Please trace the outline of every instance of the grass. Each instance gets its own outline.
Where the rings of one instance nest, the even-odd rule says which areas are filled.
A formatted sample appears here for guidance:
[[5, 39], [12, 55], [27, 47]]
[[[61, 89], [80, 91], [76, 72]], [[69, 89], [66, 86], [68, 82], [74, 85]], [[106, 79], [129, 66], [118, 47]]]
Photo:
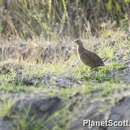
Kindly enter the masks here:
[[21, 114], [18, 115], [20, 116], [16, 116], [14, 121], [15, 129], [13, 130], [41, 130], [43, 128], [43, 124], [42, 120], [36, 120], [33, 116], [30, 120], [29, 116], [29, 112], [27, 109], [27, 111]]
[[64, 73], [65, 70], [66, 72], [67, 66], [68, 65], [62, 64], [61, 66], [61, 62], [59, 65], [59, 63], [57, 64], [52, 64], [38, 65], [30, 65], [26, 64], [25, 70], [27, 74], [31, 75], [35, 74], [36, 75], [40, 75], [38, 76], [48, 73], [56, 74], [60, 74]]
[[46, 126], [49, 124], [52, 124], [53, 126], [53, 130], [57, 130], [66, 129], [67, 130], [68, 129], [68, 125], [67, 125], [69, 121], [69, 119], [73, 118], [71, 117], [71, 113], [66, 107], [56, 112], [49, 118], [44, 122], [44, 129], [49, 130]]
[[[116, 78], [116, 72], [122, 73], [122, 72], [127, 66], [125, 65], [124, 58], [128, 60], [129, 54], [129, 40], [123, 40], [124, 36], [121, 40], [122, 35], [118, 32], [110, 35], [111, 38], [104, 36], [95, 39], [90, 37], [88, 41], [92, 43], [92, 45], [85, 46], [90, 48], [94, 46], [99, 44], [97, 43], [101, 43], [96, 50], [97, 53], [106, 60], [106, 66], [97, 68], [98, 69], [92, 69], [84, 65], [77, 57], [74, 53], [71, 57], [68, 62], [59, 61], [58, 63], [50, 64], [33, 64], [29, 62], [22, 62], [17, 64], [23, 67], [24, 73], [30, 77], [34, 75], [38, 77], [42, 77], [42, 76], [47, 74], [54, 75], [59, 77], [64, 76], [72, 77], [78, 80], [80, 84], [78, 87], [62, 88], [58, 88], [57, 86], [53, 86], [49, 89], [48, 86], [41, 84], [37, 86], [28, 86], [21, 84], [16, 84], [14, 82], [16, 74], [15, 70], [11, 69], [11, 72], [7, 74], [0, 74], [0, 91], [6, 93], [19, 93], [17, 94], [24, 93], [36, 94], [42, 93], [49, 96], [58, 96], [64, 101], [66, 106], [62, 109], [58, 111], [51, 116], [45, 121], [40, 120], [36, 120], [32, 117], [31, 121], [28, 120], [29, 114], [29, 110], [25, 111], [25, 113], [21, 115], [17, 115], [14, 120], [16, 125], [16, 130], [38, 130], [42, 129], [48, 130], [47, 125], [50, 124], [54, 125], [53, 130], [67, 130], [69, 120], [73, 117], [73, 110], [71, 113], [68, 108], [68, 104], [71, 103], [71, 98], [77, 99], [77, 95], [83, 98], [91, 97], [93, 101], [98, 99], [103, 100], [106, 98], [111, 98], [114, 103], [113, 94], [116, 93], [120, 93], [120, 92], [130, 88], [130, 85]], [[12, 100], [8, 100], [1, 103], [3, 107], [0, 107], [0, 117], [10, 117], [10, 110], [14, 103]], [[117, 52], [122, 49], [125, 49], [127, 53], [120, 54], [122, 57], [122, 63], [119, 64], [116, 56]], [[73, 106], [78, 110], [82, 104], [82, 100], [78, 101], [76, 100], [76, 106]], [[115, 40], [114, 45], [111, 45], [111, 40]], [[9, 62], [1, 62], [0, 65], [5, 64]], [[114, 39], [116, 34], [117, 39]], [[16, 64], [15, 61], [11, 63]], [[121, 37], [117, 37], [118, 35]]]
[[21, 85], [17, 85], [17, 86], [13, 84], [2, 84], [0, 87], [0, 91], [9, 92], [15, 93], [18, 92], [24, 92], [28, 90], [26, 87], [28, 86]]
[[14, 101], [9, 99], [10, 100], [4, 100], [1, 107], [0, 108], [0, 116], [1, 118], [10, 117], [10, 113], [12, 108], [15, 103]]
[[[114, 91], [116, 91], [120, 89], [120, 83], [116, 83], [108, 81], [106, 81], [99, 83], [94, 84], [92, 80], [88, 80], [90, 81], [87, 81], [81, 86], [77, 88], [71, 88], [61, 89], [59, 90], [55, 88], [53, 88], [50, 90], [41, 86], [37, 88], [34, 86], [27, 87], [27, 86], [18, 85], [16, 86], [12, 84], [5, 86], [0, 86], [0, 90], [5, 92], [7, 93], [11, 93], [13, 92], [18, 93], [20, 94], [21, 92], [28, 93], [26, 92], [35, 93], [44, 93], [49, 95], [50, 96], [58, 96], [67, 103], [69, 103], [70, 98], [78, 93], [84, 97], [90, 97], [88, 96], [95, 94], [93, 93], [98, 93], [98, 96], [95, 98], [111, 97]], [[15, 129], [13, 130], [39, 130], [43, 129], [48, 130], [48, 124], [50, 124], [53, 126], [53, 130], [59, 130], [64, 129], [62, 130], [67, 130], [70, 124], [69, 123], [72, 118], [73, 120], [73, 112], [70, 112], [68, 108], [63, 108], [63, 109], [58, 111], [51, 116], [45, 121], [40, 120], [36, 120], [31, 117], [31, 120], [27, 118], [29, 118], [28, 111], [27, 111], [24, 113], [17, 115], [16, 116], [13, 120], [15, 125]], [[10, 109], [11, 109], [13, 105], [12, 101], [8, 101], [4, 102], [2, 107], [0, 107], [0, 117], [10, 117]], [[101, 73], [105, 74], [109, 71], [107, 70], [100, 70], [100, 74], [98, 75], [101, 75]], [[77, 102], [76, 106], [73, 106], [78, 108], [81, 104], [81, 102]], [[118, 70], [122, 67], [117, 66], [114, 68], [117, 68]], [[112, 68], [114, 67], [109, 67]]]
[[102, 58], [109, 60], [107, 59], [112, 60], [113, 60], [115, 52], [115, 48], [109, 46], [105, 46], [97, 51], [100, 53], [98, 54], [102, 56], [100, 57], [104, 57]]
[[107, 65], [103, 67], [100, 67], [96, 69], [91, 69], [87, 67], [83, 66], [85, 67], [78, 68], [78, 70], [76, 70], [76, 73], [78, 76], [79, 77], [82, 79], [85, 79], [87, 81], [95, 80], [99, 82], [108, 81], [112, 81], [114, 78], [112, 74], [113, 73], [117, 71], [120, 71], [126, 68], [126, 66], [121, 64], [110, 64], [112, 65]]
[[[74, 52], [68, 62], [58, 61], [57, 63], [49, 64], [31, 64], [30, 61], [37, 58], [40, 54], [35, 53], [35, 54], [30, 56], [29, 62], [21, 62], [16, 64], [23, 66], [24, 70], [24, 74], [30, 77], [34, 76], [41, 77], [46, 74], [55, 75], [59, 77], [64, 76], [72, 77], [80, 82], [80, 85], [77, 87], [63, 88], [59, 88], [56, 86], [51, 86], [51, 88], [43, 84], [27, 86], [22, 84], [22, 81], [17, 84], [15, 83], [16, 71], [12, 69], [8, 74], [4, 74], [0, 73], [0, 91], [7, 94], [11, 94], [15, 93], [19, 94], [24, 93], [28, 94], [43, 93], [43, 95], [54, 96], [59, 96], [63, 100], [65, 104], [64, 108], [56, 112], [45, 121], [41, 120], [36, 120], [32, 115], [31, 119], [29, 113], [30, 110], [25, 110], [23, 114], [19, 113], [11, 118], [14, 122], [15, 126], [15, 130], [42, 130], [40, 129], [48, 130], [47, 126], [52, 125], [54, 126], [52, 130], [68, 130], [69, 123], [73, 118], [76, 119], [76, 115], [75, 117], [72, 109], [71, 113], [68, 108], [71, 103], [75, 100], [73, 107], [82, 111], [82, 109], [78, 106], [82, 106], [83, 100], [88, 97], [93, 101], [98, 98], [99, 99], [104, 100], [104, 98], [114, 98], [113, 95], [116, 92], [120, 94], [119, 91], [123, 91], [130, 88], [130, 85], [116, 78], [115, 72], [119, 72], [122, 73], [122, 70], [126, 68], [124, 61], [129, 59], [130, 53], [130, 41], [127, 37], [127, 34], [119, 29], [111, 25], [105, 24], [98, 33], [101, 37], [91, 37], [91, 28], [99, 22], [101, 18], [98, 18], [98, 13], [104, 12], [99, 4], [107, 5], [105, 8], [105, 13], [108, 14], [114, 10], [110, 9], [113, 5], [109, 5], [110, 12], [107, 11], [107, 7], [110, 2], [106, 3], [98, 2], [98, 4], [91, 4], [88, 0], [87, 5], [85, 0], [81, 2], [78, 0], [75, 2], [67, 2], [67, 0], [56, 1], [54, 5], [52, 0], [46, 1], [31, 1], [25, 0], [20, 2], [20, 4], [17, 9], [14, 2], [11, 2], [11, 6], [5, 14], [2, 13], [2, 25], [0, 22], [0, 34], [5, 32], [5, 35], [17, 35], [26, 38], [31, 35], [36, 35], [41, 37], [38, 39], [34, 39], [26, 42], [33, 43], [31, 47], [35, 50], [35, 46], [33, 44], [37, 44], [41, 43], [46, 46], [46, 39], [53, 44], [57, 41], [61, 41], [67, 44], [73, 42], [61, 37], [65, 34], [71, 37], [75, 31], [79, 32], [80, 34], [84, 34], [82, 37], [85, 43], [87, 48], [95, 52], [102, 57], [106, 64], [106, 66], [95, 69], [91, 69], [80, 62]], [[10, 117], [10, 111], [15, 102], [10, 99], [8, 100], [4, 100], [0, 102], [0, 118]], [[84, 4], [86, 9], [95, 7], [99, 10], [93, 16], [93, 9], [89, 14], [88, 18], [94, 17], [93, 21], [95, 21], [91, 26], [91, 19], [89, 22], [86, 18], [86, 16], [84, 13]], [[77, 15], [71, 18], [67, 8], [72, 6], [71, 11]], [[9, 62], [3, 61], [0, 65], [2, 65]], [[121, 56], [121, 65], [118, 60]], [[3, 4], [3, 0], [0, 0], [2, 6]], [[20, 41], [16, 41], [16, 43], [21, 43], [21, 39]], [[114, 11], [111, 17], [115, 16]], [[8, 14], [11, 17], [8, 21]], [[40, 39], [41, 38], [45, 39], [42, 42]], [[7, 42], [3, 41], [3, 46]], [[11, 61], [14, 65], [16, 63]], [[11, 42], [11, 46], [14, 42]], [[115, 5], [119, 4], [117, 2]], [[78, 96], [80, 98], [78, 101]], [[4, 57], [4, 54], [1, 56]], [[7, 25], [7, 29], [5, 28]]]

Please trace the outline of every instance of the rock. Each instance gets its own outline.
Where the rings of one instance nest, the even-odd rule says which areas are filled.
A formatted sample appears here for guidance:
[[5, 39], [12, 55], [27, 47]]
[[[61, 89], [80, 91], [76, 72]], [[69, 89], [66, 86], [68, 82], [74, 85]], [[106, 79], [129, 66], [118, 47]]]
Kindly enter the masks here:
[[46, 118], [45, 119], [53, 113], [62, 107], [63, 104], [60, 98], [56, 97], [39, 96], [38, 96], [39, 95], [35, 96], [31, 96], [33, 97], [26, 96], [22, 99], [18, 100], [13, 107], [11, 111], [12, 116], [13, 115], [17, 115], [18, 113], [22, 113], [29, 109], [29, 114], [30, 116], [34, 116], [38, 118], [44, 118], [42, 119]]
[[114, 74], [114, 78], [117, 80], [121, 81], [128, 84], [130, 83], [130, 67], [128, 67], [122, 70], [118, 71], [117, 71], [112, 74]]
[[98, 127], [90, 127], [86, 125], [87, 126], [83, 126], [83, 120], [100, 121], [105, 120], [109, 114], [106, 109], [106, 111], [103, 111], [104, 109], [108, 107], [106, 103], [104, 102], [98, 101], [93, 102], [95, 103], [88, 103], [85, 109], [86, 110], [81, 110], [78, 112], [76, 113], [80, 113], [79, 117], [73, 121], [72, 121], [71, 125], [72, 123], [70, 130], [104, 130]]
[[56, 82], [56, 86], [62, 88], [68, 88], [76, 86], [79, 86], [79, 84], [77, 80], [69, 77], [58, 77], [55, 82]]
[[[126, 97], [122, 99], [121, 99], [116, 106], [115, 106], [111, 109], [111, 113], [109, 119], [109, 120], [118, 121], [125, 121], [125, 120], [129, 122], [129, 126], [130, 124], [130, 97]], [[109, 127], [105, 130], [129, 130], [130, 128], [130, 127], [124, 127], [126, 126], [122, 127]]]
[[0, 119], [0, 130], [13, 130], [12, 125], [9, 121], [6, 121], [2, 119]]
[[40, 82], [40, 78], [36, 77], [38, 76], [34, 76], [30, 78], [27, 77], [23, 79], [22, 83], [25, 85], [29, 86], [30, 85], [34, 85], [35, 86], [39, 84]]
[[[27, 94], [23, 93], [17, 94], [7, 94], [1, 93], [1, 97], [3, 95], [6, 97], [1, 101], [7, 101], [9, 100], [14, 102], [12, 106], [9, 110], [8, 112], [10, 113], [9, 115], [5, 115], [4, 117], [0, 119], [0, 130], [12, 130], [16, 129], [17, 128], [21, 128], [21, 121], [26, 120], [27, 118], [27, 122], [29, 126], [27, 126], [27, 129], [31, 129], [34, 127], [36, 127], [37, 121], [43, 120], [43, 123], [51, 116], [57, 111], [61, 109], [64, 105], [64, 104], [60, 98], [56, 96], [52, 97], [41, 94], [43, 93], [33, 94]], [[45, 124], [39, 124], [47, 128], [48, 127], [50, 126], [53, 127], [53, 124], [49, 124], [48, 122]], [[1, 103], [0, 105], [2, 105]], [[12, 128], [13, 126], [13, 129]]]
[[[86, 103], [86, 104], [83, 111], [83, 108], [76, 112], [79, 113], [80, 113], [79, 116], [72, 121], [71, 125], [70, 130], [129, 130], [129, 127], [126, 127], [127, 123], [128, 122], [130, 126], [130, 97], [123, 97], [119, 102], [112, 107], [112, 104], [111, 104], [106, 101], [96, 101], [92, 103]], [[112, 123], [114, 121], [119, 121], [119, 123], [120, 125], [124, 123], [125, 126], [123, 127], [117, 127], [111, 126], [113, 127], [107, 126], [91, 127], [87, 126], [89, 125], [83, 126], [83, 120], [96, 121], [100, 121], [98, 122], [105, 121], [110, 121], [111, 119]], [[123, 123], [121, 122], [122, 120], [123, 122]]]

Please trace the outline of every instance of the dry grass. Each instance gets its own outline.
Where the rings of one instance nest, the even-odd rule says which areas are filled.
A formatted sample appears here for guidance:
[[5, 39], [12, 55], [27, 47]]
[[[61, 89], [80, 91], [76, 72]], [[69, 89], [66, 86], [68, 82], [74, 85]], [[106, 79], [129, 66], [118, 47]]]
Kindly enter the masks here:
[[[40, 64], [45, 63], [62, 63], [69, 64], [69, 62], [73, 63], [75, 65], [79, 61], [77, 57], [77, 47], [75, 43], [73, 41], [74, 39], [69, 37], [59, 38], [59, 40], [46, 40], [42, 37], [33, 37], [33, 39], [23, 40], [19, 38], [13, 38], [8, 40], [1, 37], [0, 40], [0, 49], [2, 50], [1, 55], [1, 60], [5, 60], [14, 59], [20, 62], [24, 61], [25, 62], [36, 63]], [[96, 37], [92, 36], [89, 32], [84, 35], [81, 37], [84, 43], [84, 46], [88, 49], [95, 52], [105, 60], [112, 62], [111, 60], [114, 60], [118, 58], [117, 56], [122, 57], [123, 55], [123, 57], [127, 56], [129, 50], [128, 45], [129, 47], [129, 37], [127, 33], [123, 31], [119, 28], [114, 29], [116, 28], [110, 29], [107, 25], [107, 28], [102, 28], [100, 32], [100, 37]], [[8, 48], [12, 48], [14, 47], [15, 53], [13, 57], [12, 55]], [[23, 48], [19, 46], [24, 45]], [[68, 54], [69, 58], [66, 58]], [[69, 49], [67, 50], [62, 50], [64, 49]]]

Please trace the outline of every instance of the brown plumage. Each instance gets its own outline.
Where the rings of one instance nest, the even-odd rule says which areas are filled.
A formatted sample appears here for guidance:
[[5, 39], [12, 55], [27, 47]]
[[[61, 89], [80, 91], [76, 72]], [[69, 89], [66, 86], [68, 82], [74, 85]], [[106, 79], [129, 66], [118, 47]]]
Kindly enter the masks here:
[[79, 40], [74, 41], [78, 44], [78, 50], [81, 61], [86, 65], [92, 67], [90, 68], [94, 68], [100, 66], [104, 66], [104, 64], [101, 58], [96, 54], [95, 53], [88, 50], [84, 48], [82, 41], [78, 39]]

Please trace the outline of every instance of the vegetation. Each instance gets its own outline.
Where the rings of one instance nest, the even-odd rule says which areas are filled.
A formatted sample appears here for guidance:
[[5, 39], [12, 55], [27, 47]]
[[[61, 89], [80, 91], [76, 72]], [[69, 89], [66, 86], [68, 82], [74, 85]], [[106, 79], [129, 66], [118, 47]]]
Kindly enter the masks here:
[[[111, 99], [112, 104], [116, 103], [112, 96], [115, 92], [119, 94], [124, 91], [130, 89], [129, 67], [130, 47], [130, 37], [129, 33], [130, 25], [130, 0], [55, 0], [0, 0], [0, 79], [0, 119], [11, 119], [15, 127], [14, 130], [39, 130], [43, 129], [48, 130], [48, 123], [53, 126], [52, 130], [68, 130], [70, 125], [71, 118], [76, 118], [79, 113], [77, 113], [77, 109], [82, 110], [84, 102], [88, 97], [94, 100], [98, 100]], [[33, 118], [29, 119], [29, 114], [30, 110], [25, 109], [24, 113], [14, 116], [10, 115], [11, 110], [13, 105], [16, 103], [13, 98], [9, 99], [7, 95], [16, 94], [20, 95], [23, 94], [37, 94], [41, 93], [50, 97], [57, 96], [63, 100], [65, 106], [61, 109], [57, 111], [45, 120]], [[76, 51], [77, 47], [74, 43], [74, 39], [79, 37], [81, 37], [85, 47], [90, 50], [98, 54], [103, 59], [105, 66], [92, 69], [84, 65], [80, 60]], [[59, 45], [61, 48], [58, 50]]]
[[[129, 6], [130, 2], [129, 0], [123, 0], [125, 1], [119, 0], [107, 0], [109, 1], [103, 0], [78, 0], [74, 1], [68, 0], [59, 0], [61, 1], [55, 0], [38, 0], [34, 1], [26, 0], [1, 0], [0, 5], [4, 7], [7, 10], [1, 10], [1, 17], [2, 19], [0, 23], [0, 31], [2, 34], [11, 35], [15, 35], [26, 38], [35, 36], [36, 35], [41, 35], [46, 38], [48, 39], [52, 38], [55, 39], [62, 35], [63, 36], [64, 34], [74, 36], [78, 34], [79, 35], [83, 34], [86, 35], [85, 32], [89, 32], [89, 31], [93, 34], [98, 33], [100, 29], [105, 27], [107, 22], [109, 21], [114, 22], [115, 20], [117, 24], [122, 26], [125, 28], [124, 29], [128, 30], [129, 21], [130, 13], [129, 15], [130, 10]], [[101, 25], [99, 23], [106, 23]]]

